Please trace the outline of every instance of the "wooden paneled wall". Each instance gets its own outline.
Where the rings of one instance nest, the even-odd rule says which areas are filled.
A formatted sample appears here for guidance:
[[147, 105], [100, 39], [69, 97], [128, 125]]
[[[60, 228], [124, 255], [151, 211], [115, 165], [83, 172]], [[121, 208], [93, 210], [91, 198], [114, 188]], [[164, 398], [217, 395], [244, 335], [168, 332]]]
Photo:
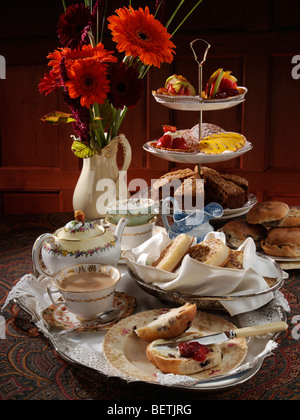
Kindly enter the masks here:
[[[146, 153], [142, 147], [145, 142], [160, 137], [163, 124], [172, 124], [180, 128], [190, 128], [198, 122], [198, 113], [172, 111], [156, 103], [152, 96], [151, 91], [163, 85], [166, 78], [173, 73], [183, 74], [197, 86], [197, 67], [188, 44], [196, 38], [204, 38], [212, 45], [204, 71], [204, 80], [218, 67], [233, 71], [239, 82], [249, 89], [245, 103], [229, 110], [204, 113], [204, 121], [214, 123], [228, 130], [242, 132], [255, 147], [241, 158], [213, 165], [218, 170], [240, 174], [249, 180], [251, 190], [260, 200], [275, 199], [282, 200], [290, 204], [300, 205], [300, 79], [292, 78], [292, 58], [300, 53], [300, 4], [298, 0], [287, 0], [283, 3], [278, 0], [204, 0], [197, 11], [174, 38], [177, 49], [176, 57], [172, 65], [164, 65], [159, 69], [151, 69], [145, 85], [145, 95], [136, 108], [127, 114], [122, 130], [132, 144], [133, 154], [132, 164], [128, 174], [128, 180], [142, 177], [149, 182], [178, 165], [163, 161]], [[55, 31], [58, 17], [62, 9], [60, 0], [30, 0], [10, 3], [6, 2], [0, 6], [0, 54], [6, 58], [6, 79], [0, 80], [0, 214], [65, 211], [72, 211], [72, 194], [79, 175], [81, 162], [70, 152], [72, 127], [53, 127], [41, 122], [40, 118], [49, 111], [65, 108], [59, 95], [53, 94], [45, 97], [39, 94], [37, 85], [47, 68], [47, 54], [58, 46]], [[109, 1], [111, 12], [122, 5], [117, 0]], [[166, 0], [166, 16], [177, 2]], [[196, 1], [187, 0], [186, 10]], [[146, 3], [138, 0], [133, 5]]]

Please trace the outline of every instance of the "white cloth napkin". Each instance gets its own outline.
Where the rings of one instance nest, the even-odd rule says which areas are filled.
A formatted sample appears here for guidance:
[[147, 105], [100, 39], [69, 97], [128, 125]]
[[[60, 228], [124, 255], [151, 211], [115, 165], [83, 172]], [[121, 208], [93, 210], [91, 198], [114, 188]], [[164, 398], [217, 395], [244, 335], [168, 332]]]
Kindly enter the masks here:
[[[263, 277], [277, 278], [282, 275], [282, 271], [274, 262], [257, 255], [254, 241], [249, 237], [239, 249], [244, 252], [243, 270], [237, 269], [215, 267], [205, 264], [193, 259], [188, 255], [185, 256], [179, 269], [174, 273], [170, 273], [151, 266], [154, 261], [159, 258], [161, 252], [171, 241], [164, 232], [160, 232], [139, 247], [123, 252], [123, 258], [132, 272], [144, 281], [152, 284], [165, 291], [177, 291], [183, 294], [199, 296], [236, 296], [240, 298], [233, 300], [221, 300], [219, 301], [232, 316], [257, 309], [271, 301], [274, 297], [273, 293], [269, 293], [259, 296], [243, 298], [243, 296], [267, 290], [269, 287]], [[221, 232], [212, 232], [207, 235], [205, 239], [212, 237], [219, 238], [226, 244], [225, 234]]]

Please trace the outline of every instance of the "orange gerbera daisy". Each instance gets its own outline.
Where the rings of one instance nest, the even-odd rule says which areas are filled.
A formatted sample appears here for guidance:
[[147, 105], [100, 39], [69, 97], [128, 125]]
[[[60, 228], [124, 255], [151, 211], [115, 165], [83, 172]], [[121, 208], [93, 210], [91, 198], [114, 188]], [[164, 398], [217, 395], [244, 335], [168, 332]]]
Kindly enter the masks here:
[[151, 15], [147, 6], [144, 11], [141, 7], [135, 11], [130, 5], [129, 8], [121, 8], [116, 11], [117, 16], [112, 16], [108, 18], [109, 23], [108, 27], [112, 32], [114, 42], [116, 42], [118, 51], [123, 52], [128, 56], [139, 57], [142, 62], [147, 65], [152, 65], [159, 68], [163, 62], [171, 63], [173, 59], [175, 45], [170, 40], [171, 36], [163, 25]]
[[109, 81], [107, 78], [107, 70], [104, 65], [93, 59], [82, 59], [76, 61], [69, 70], [68, 75], [70, 80], [65, 83], [68, 89], [70, 97], [74, 99], [80, 97], [80, 104], [88, 108], [92, 105], [96, 103], [100, 104], [104, 103], [110, 88]]
[[102, 63], [115, 62], [117, 61], [117, 58], [112, 55], [114, 51], [107, 51], [102, 43], [99, 43], [96, 47], [92, 47], [90, 44], [84, 46], [79, 50], [75, 50], [68, 48], [59, 48], [46, 57], [50, 60], [48, 65], [52, 67], [56, 75], [60, 75], [60, 68], [59, 68], [62, 58], [65, 57], [65, 63], [67, 71], [73, 65], [76, 60], [81, 59], [86, 59], [93, 58]]

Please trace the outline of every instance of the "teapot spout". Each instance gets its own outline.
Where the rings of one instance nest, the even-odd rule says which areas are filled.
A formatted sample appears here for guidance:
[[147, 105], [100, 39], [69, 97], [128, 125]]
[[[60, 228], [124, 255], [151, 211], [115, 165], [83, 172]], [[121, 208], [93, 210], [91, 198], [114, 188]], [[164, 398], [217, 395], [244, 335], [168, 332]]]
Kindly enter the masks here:
[[118, 223], [115, 233], [116, 237], [119, 242], [121, 242], [121, 240], [125, 226], [127, 225], [128, 221], [126, 218], [121, 218]]

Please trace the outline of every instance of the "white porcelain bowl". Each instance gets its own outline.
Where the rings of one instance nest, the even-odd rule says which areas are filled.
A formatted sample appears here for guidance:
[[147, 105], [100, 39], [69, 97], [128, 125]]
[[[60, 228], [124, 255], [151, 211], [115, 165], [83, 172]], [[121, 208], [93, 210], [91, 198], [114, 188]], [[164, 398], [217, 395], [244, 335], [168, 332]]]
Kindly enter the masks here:
[[108, 213], [107, 217], [107, 221], [113, 224], [117, 224], [122, 217], [126, 218], [128, 220], [127, 227], [132, 226], [143, 225], [147, 223], [152, 219], [155, 214], [156, 207], [156, 203], [154, 200], [146, 198], [131, 198], [126, 200], [117, 201], [113, 203], [109, 203], [106, 208]]
[[[149, 221], [149, 222], [141, 225], [133, 226], [125, 226], [123, 233], [121, 243], [123, 247], [132, 249], [139, 246], [146, 241], [152, 237], [155, 226], [157, 220], [157, 216], [153, 216]], [[116, 225], [108, 221], [108, 218], [106, 218], [106, 222], [113, 231], [116, 229]]]

